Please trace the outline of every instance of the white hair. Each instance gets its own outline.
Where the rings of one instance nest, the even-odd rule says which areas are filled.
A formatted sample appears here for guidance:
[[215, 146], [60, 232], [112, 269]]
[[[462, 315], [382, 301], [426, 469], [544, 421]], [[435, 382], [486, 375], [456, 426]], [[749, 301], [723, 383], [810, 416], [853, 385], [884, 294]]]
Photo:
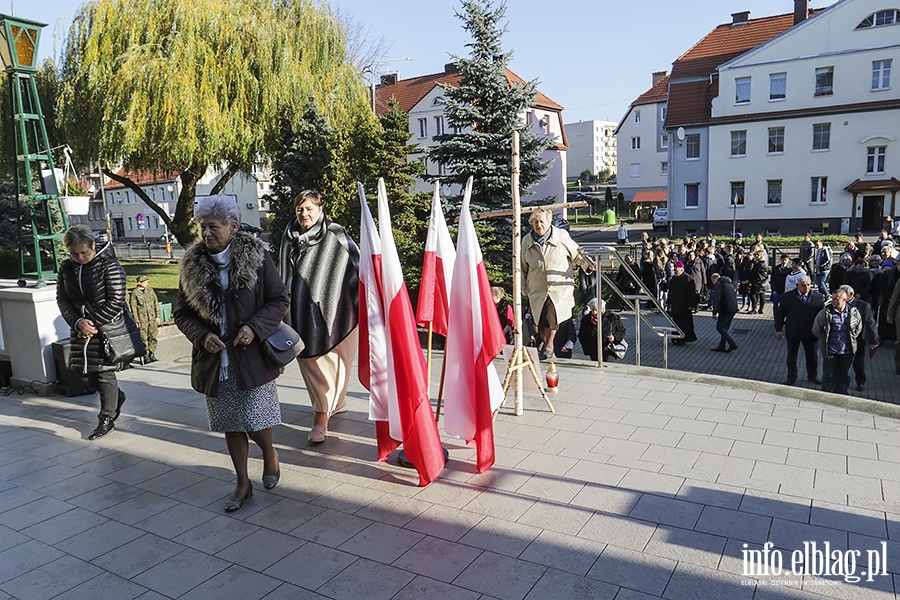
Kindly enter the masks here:
[[241, 210], [235, 198], [230, 196], [218, 194], [199, 198], [195, 205], [195, 219], [199, 221], [205, 218], [212, 218], [225, 223], [233, 221], [240, 223], [242, 219]]

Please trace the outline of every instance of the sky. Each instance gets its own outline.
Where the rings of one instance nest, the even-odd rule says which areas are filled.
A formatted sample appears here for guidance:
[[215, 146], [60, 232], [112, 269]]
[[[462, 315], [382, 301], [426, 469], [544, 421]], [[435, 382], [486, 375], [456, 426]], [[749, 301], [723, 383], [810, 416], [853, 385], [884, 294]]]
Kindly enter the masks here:
[[[539, 90], [564, 108], [563, 117], [566, 123], [588, 120], [620, 121], [631, 102], [651, 87], [651, 73], [671, 69], [671, 63], [719, 24], [731, 22], [731, 13], [750, 10], [750, 19], [793, 12], [793, 0], [693, 0], [689, 3], [669, 0], [508, 0], [505, 20], [507, 29], [502, 47], [513, 54], [509, 67], [525, 80], [537, 80]], [[370, 41], [382, 40], [386, 50], [383, 58], [410, 58], [414, 60], [377, 64], [377, 73], [399, 72], [400, 79], [440, 72], [453, 55], [467, 56], [470, 39], [454, 12], [462, 9], [460, 0], [330, 0], [331, 6], [358, 24]], [[16, 15], [50, 24], [43, 31], [39, 53], [42, 59], [51, 55], [57, 60], [68, 23], [83, 0], [40, 0], [36, 3], [18, 3]], [[811, 9], [833, 5], [834, 0], [809, 0]], [[8, 0], [0, 0], [0, 12], [9, 12]]]

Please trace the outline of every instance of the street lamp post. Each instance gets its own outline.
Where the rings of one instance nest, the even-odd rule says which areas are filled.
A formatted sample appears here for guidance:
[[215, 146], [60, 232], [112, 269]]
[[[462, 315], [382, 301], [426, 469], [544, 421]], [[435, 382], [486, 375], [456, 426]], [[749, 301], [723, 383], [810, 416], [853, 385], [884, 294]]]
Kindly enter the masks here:
[[399, 58], [385, 59], [373, 62], [363, 67], [362, 72], [370, 74], [370, 85], [371, 101], [373, 114], [376, 114], [376, 98], [375, 94], [376, 88], [376, 67], [381, 64], [404, 61], [410, 61], [415, 59], [409, 57]]

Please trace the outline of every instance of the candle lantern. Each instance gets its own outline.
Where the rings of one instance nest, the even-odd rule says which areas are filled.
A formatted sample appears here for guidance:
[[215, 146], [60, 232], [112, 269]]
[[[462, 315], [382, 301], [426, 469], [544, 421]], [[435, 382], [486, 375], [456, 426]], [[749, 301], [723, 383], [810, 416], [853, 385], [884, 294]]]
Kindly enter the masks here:
[[547, 389], [548, 392], [558, 392], [559, 372], [558, 372], [554, 362], [550, 362], [546, 375]]

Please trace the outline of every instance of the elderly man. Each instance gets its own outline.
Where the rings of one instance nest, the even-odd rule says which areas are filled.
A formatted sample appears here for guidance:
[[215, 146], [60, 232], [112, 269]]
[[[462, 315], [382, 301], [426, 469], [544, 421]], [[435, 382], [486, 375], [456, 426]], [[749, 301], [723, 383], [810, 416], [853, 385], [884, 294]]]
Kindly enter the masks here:
[[879, 346], [877, 327], [873, 310], [870, 304], [856, 297], [854, 289], [848, 285], [843, 285], [840, 289], [846, 292], [848, 299], [848, 304], [858, 310], [862, 321], [862, 328], [857, 340], [852, 364], [856, 382], [856, 390], [862, 392], [866, 389], [865, 357], [867, 349], [872, 356]]
[[824, 307], [824, 298], [819, 292], [812, 290], [811, 280], [809, 276], [803, 276], [798, 280], [796, 289], [784, 294], [778, 308], [775, 312], [775, 337], [779, 340], [786, 338], [788, 343], [787, 356], [787, 378], [783, 385], [796, 385], [799, 346], [803, 345], [805, 354], [807, 374], [810, 382], [817, 384], [821, 383], [817, 376], [818, 363], [817, 352], [817, 339], [812, 330], [814, 320]]
[[839, 289], [832, 294], [830, 305], [822, 309], [816, 317], [813, 324], [813, 332], [820, 342], [824, 361], [822, 391], [848, 394], [850, 381], [849, 373], [857, 347], [857, 340], [862, 331], [862, 319], [858, 310], [849, 304], [847, 290]]
[[580, 267], [589, 272], [594, 270], [594, 264], [571, 238], [567, 232], [552, 226], [552, 211], [538, 207], [532, 214], [530, 220], [533, 230], [522, 239], [522, 265], [523, 287], [528, 298], [533, 315], [538, 315], [537, 325], [541, 341], [540, 358], [544, 361], [553, 357], [554, 339], [560, 323], [572, 317], [574, 306], [574, 267]]
[[848, 252], [844, 252], [841, 256], [840, 261], [831, 268], [828, 278], [828, 287], [831, 294], [838, 289], [845, 283], [846, 274], [853, 266], [853, 262], [854, 258], [852, 254]]

